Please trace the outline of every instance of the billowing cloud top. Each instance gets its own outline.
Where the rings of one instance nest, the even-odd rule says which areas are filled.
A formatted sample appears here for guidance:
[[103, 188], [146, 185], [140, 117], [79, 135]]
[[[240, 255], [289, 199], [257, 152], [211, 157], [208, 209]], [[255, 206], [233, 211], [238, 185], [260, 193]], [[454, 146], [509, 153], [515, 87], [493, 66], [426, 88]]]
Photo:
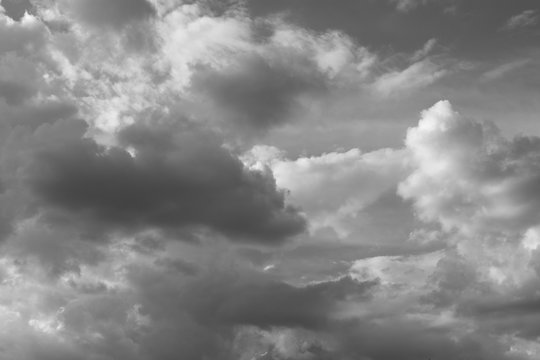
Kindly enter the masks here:
[[44, 360], [259, 360], [416, 360], [421, 359], [534, 360], [540, 356], [538, 319], [540, 272], [540, 167], [538, 7], [535, 0], [387, 0], [201, 1], [158, 0], [2, 0], [0, 8], [0, 319], [0, 359]]

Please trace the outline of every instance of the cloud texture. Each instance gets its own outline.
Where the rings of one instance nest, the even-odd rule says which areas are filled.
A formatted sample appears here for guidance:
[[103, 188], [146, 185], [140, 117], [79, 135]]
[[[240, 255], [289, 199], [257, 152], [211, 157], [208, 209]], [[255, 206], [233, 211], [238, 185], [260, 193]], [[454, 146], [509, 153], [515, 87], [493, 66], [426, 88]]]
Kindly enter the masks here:
[[[427, 359], [530, 360], [538, 358], [540, 260], [540, 137], [533, 131], [525, 136], [500, 118], [498, 101], [507, 94], [520, 94], [519, 108], [504, 107], [519, 123], [535, 129], [529, 119], [536, 108], [538, 54], [532, 41], [538, 11], [520, 0], [503, 9], [486, 13], [486, 23], [473, 21], [479, 9], [460, 1], [339, 1], [331, 8], [319, 1], [297, 2], [137, 0], [4, 0], [0, 8], [0, 324], [0, 358], [30, 360], [256, 360], [408, 360]], [[467, 47], [487, 38], [486, 30], [500, 46], [513, 36], [514, 55], [480, 60]], [[466, 19], [477, 25], [478, 39], [456, 40], [449, 33]], [[420, 17], [441, 25], [426, 38], [411, 27]], [[356, 29], [349, 20], [352, 15], [366, 17]]]

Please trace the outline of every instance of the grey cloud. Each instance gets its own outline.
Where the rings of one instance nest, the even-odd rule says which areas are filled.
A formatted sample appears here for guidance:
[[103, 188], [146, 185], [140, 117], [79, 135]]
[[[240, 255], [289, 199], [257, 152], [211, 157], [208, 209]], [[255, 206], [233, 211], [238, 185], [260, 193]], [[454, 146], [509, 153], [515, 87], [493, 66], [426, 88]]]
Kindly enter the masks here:
[[31, 13], [33, 9], [33, 6], [30, 0], [4, 0], [0, 3], [4, 8], [7, 15], [16, 21], [20, 20], [26, 12]]
[[531, 27], [537, 24], [539, 20], [539, 15], [537, 10], [533, 9], [529, 9], [520, 13], [509, 18], [505, 25], [503, 27], [504, 30], [510, 30], [508, 31], [515, 30], [521, 28]]
[[523, 299], [513, 300], [499, 301], [491, 302], [480, 304], [476, 308], [476, 312], [487, 315], [491, 314], [504, 315], [508, 315], [531, 314], [540, 313], [540, 299], [536, 298], [527, 298]]
[[[47, 209], [46, 217], [59, 223], [73, 223], [92, 232], [113, 229], [131, 232], [153, 227], [171, 233], [186, 227], [208, 227], [228, 235], [234, 240], [276, 244], [303, 231], [305, 227], [305, 221], [295, 209], [285, 204], [284, 193], [276, 189], [275, 182], [270, 175], [245, 169], [240, 161], [224, 148], [215, 136], [200, 130], [186, 129], [176, 132], [170, 128], [135, 126], [127, 128], [119, 134], [120, 141], [136, 151], [136, 157], [119, 147], [106, 149], [89, 139], [81, 139], [84, 131], [79, 125], [82, 132], [62, 141], [52, 141], [45, 139], [42, 146], [36, 146], [34, 159], [26, 170], [25, 180], [43, 209]], [[54, 124], [46, 133], [56, 138], [52, 128], [63, 125]]]
[[0, 356], [6, 359], [44, 360], [86, 360], [84, 354], [79, 353], [77, 348], [69, 344], [66, 344], [56, 339], [41, 335], [32, 333], [32, 330], [28, 328], [12, 328], [7, 336], [4, 337], [4, 344], [0, 344]]
[[43, 101], [45, 102], [34, 104], [28, 104], [24, 106], [15, 107], [6, 109], [5, 114], [5, 121], [12, 126], [21, 126], [31, 128], [36, 128], [45, 123], [53, 123], [58, 120], [63, 119], [72, 119], [78, 114], [78, 108], [72, 103], [60, 101]]
[[238, 64], [228, 66], [220, 70], [202, 66], [197, 68], [191, 81], [193, 90], [207, 96], [217, 107], [217, 113], [225, 116], [232, 123], [237, 125], [237, 129], [241, 129], [247, 126], [254, 130], [265, 130], [287, 122], [296, 109], [300, 106], [299, 97], [303, 95], [321, 93], [325, 88], [325, 81], [316, 64], [309, 59], [296, 56], [293, 54], [281, 53], [281, 59], [274, 60], [255, 55], [240, 60]]
[[23, 85], [10, 81], [0, 80], [0, 98], [3, 98], [8, 104], [13, 105], [17, 105], [23, 102], [27, 98], [31, 95], [32, 91]]
[[[195, 279], [157, 267], [148, 267], [134, 264], [129, 268], [128, 276], [132, 289], [128, 294], [117, 294], [128, 302], [119, 302], [106, 295], [102, 304], [88, 307], [102, 295], [83, 306], [79, 311], [75, 308], [66, 313], [74, 317], [71, 323], [77, 333], [85, 330], [83, 320], [90, 321], [88, 330], [95, 329], [102, 334], [104, 329], [112, 329], [118, 324], [125, 329], [123, 334], [130, 336], [137, 345], [139, 359], [168, 359], [185, 358], [232, 359], [245, 358], [243, 345], [236, 342], [239, 329], [257, 328], [262, 329], [290, 327], [325, 329], [340, 302], [348, 299], [367, 300], [371, 291], [376, 284], [371, 282], [360, 283], [348, 278], [306, 286], [293, 286], [278, 280], [274, 280], [264, 275], [238, 269], [241, 273], [225, 269], [216, 269], [204, 272]], [[140, 304], [139, 314], [148, 319], [148, 325], [134, 326], [125, 315], [133, 304]], [[114, 311], [115, 322], [108, 321], [106, 315]], [[89, 311], [89, 316], [78, 315]], [[95, 316], [91, 314], [101, 308]]]
[[[391, 0], [391, 2], [395, 4], [396, 8], [401, 11], [410, 11], [422, 5], [424, 5], [430, 2], [431, 1], [429, 0]], [[431, 0], [433, 2], [435, 1]]]
[[222, 299], [218, 296], [215, 300], [220, 301], [217, 312], [217, 317], [236, 324], [250, 325], [265, 328], [274, 326], [287, 327], [302, 327], [310, 329], [315, 329], [327, 326], [332, 321], [331, 314], [336, 302], [344, 300], [353, 295], [366, 299], [365, 295], [369, 293], [369, 289], [377, 284], [372, 282], [362, 283], [357, 282], [349, 277], [344, 277], [339, 280], [332, 282], [328, 282], [300, 287], [294, 287], [285, 283], [255, 284], [239, 284], [233, 287], [232, 294]]
[[368, 300], [371, 291], [377, 284], [373, 282], [358, 282], [346, 276], [338, 280], [303, 286], [294, 286], [259, 275], [236, 274], [228, 272], [222, 274], [208, 273], [180, 288], [170, 281], [178, 281], [171, 275], [159, 278], [157, 273], [142, 272], [138, 270], [131, 273], [132, 280], [141, 293], [143, 304], [141, 311], [155, 319], [165, 319], [172, 314], [169, 311], [171, 306], [177, 307], [179, 311], [185, 311], [198, 323], [213, 327], [245, 325], [262, 328], [279, 327], [296, 327], [312, 329], [326, 328], [331, 321], [338, 302], [349, 299]]
[[489, 292], [489, 287], [482, 283], [474, 266], [463, 257], [450, 251], [438, 262], [435, 272], [430, 276], [429, 281], [435, 288], [433, 292], [423, 297], [423, 301], [434, 305], [441, 308], [448, 307], [458, 303], [472, 293], [478, 293], [487, 295]]
[[[4, 246], [4, 251], [10, 256], [18, 260], [23, 264], [29, 259], [35, 259], [48, 275], [56, 277], [68, 272], [80, 273], [80, 265], [95, 265], [103, 261], [107, 258], [103, 250], [90, 243], [82, 241], [76, 232], [66, 231], [59, 229], [52, 229], [43, 224], [38, 224], [28, 223], [11, 236]], [[35, 266], [35, 264], [30, 264], [27, 266]]]
[[9, 191], [3, 189], [0, 193], [0, 209], [2, 210], [0, 214], [0, 243], [13, 231], [13, 219], [15, 216], [12, 203], [13, 198], [13, 194]]
[[45, 27], [40, 21], [31, 21], [25, 24], [17, 23], [10, 25], [8, 20], [3, 15], [0, 19], [0, 55], [7, 56], [9, 51], [17, 55], [34, 55], [42, 49], [46, 43], [47, 32]]
[[163, 267], [167, 270], [171, 271], [175, 271], [186, 275], [191, 276], [197, 275], [200, 271], [199, 267], [192, 263], [179, 258], [163, 258], [155, 261], [155, 264]]
[[144, 20], [153, 17], [156, 11], [152, 4], [146, 0], [76, 0], [68, 5], [74, 12], [76, 16], [84, 22], [94, 26], [106, 26], [116, 28], [122, 27], [130, 22]]
[[326, 238], [312, 238], [289, 249], [283, 249], [277, 254], [262, 254], [258, 256], [262, 258], [264, 262], [256, 265], [276, 265], [271, 270], [271, 274], [282, 275], [290, 278], [301, 279], [307, 281], [339, 276], [347, 274], [355, 261], [383, 256], [412, 256], [430, 253], [445, 248], [439, 244], [416, 244], [411, 242], [395, 245], [346, 243], [336, 242], [333, 236]]
[[358, 282], [348, 277], [344, 277], [339, 280], [304, 286], [293, 286], [286, 283], [269, 279], [261, 275], [256, 276], [236, 275], [228, 273], [222, 274], [207, 274], [186, 285], [181, 289], [170, 283], [171, 277], [160, 280], [154, 277], [158, 274], [135, 272], [132, 276], [145, 299], [142, 311], [158, 319], [168, 317], [167, 309], [172, 301], [185, 311], [198, 322], [207, 326], [255, 326], [260, 328], [281, 327], [297, 327], [311, 329], [320, 329], [328, 326], [338, 303], [352, 297], [365, 300], [369, 298], [370, 290], [377, 284], [374, 282]]
[[510, 347], [499, 342], [497, 338], [481, 334], [468, 334], [460, 333], [446, 327], [426, 326], [418, 322], [398, 319], [381, 320], [376, 323], [358, 323], [352, 322], [344, 327], [338, 335], [342, 340], [342, 352], [352, 358], [363, 358], [377, 360], [407, 360], [428, 359], [453, 360], [461, 358], [465, 359], [488, 360], [516, 360], [525, 358], [516, 355], [508, 354]]
[[[510, 2], [505, 0], [399, 0], [383, 1], [351, 0], [337, 0], [330, 2], [323, 0], [298, 0], [294, 1], [278, 0], [269, 2], [264, 0], [247, 0], [248, 7], [253, 15], [258, 16], [280, 13], [285, 13], [289, 20], [304, 27], [318, 31], [333, 29], [341, 30], [371, 49], [385, 51], [390, 47], [397, 51], [414, 51], [431, 38], [437, 38], [443, 46], [447, 45], [451, 46], [451, 52], [461, 58], [485, 60], [487, 56], [505, 56], [510, 49], [535, 46], [537, 40], [534, 32], [524, 33], [510, 37], [503, 34], [497, 34], [502, 22], [514, 15], [529, 9], [538, 9], [537, 0], [515, 0]], [[538, 30], [538, 24], [531, 26], [530, 30]], [[396, 11], [396, 4], [404, 11]]]
[[[533, 290], [526, 294], [520, 294], [519, 290], [512, 293], [508, 293], [502, 294], [492, 293], [485, 296], [477, 296], [464, 301], [459, 302], [457, 308], [461, 316], [467, 317], [475, 320], [478, 327], [495, 334], [506, 334], [511, 333], [520, 338], [528, 340], [535, 340], [540, 334], [540, 328], [539, 324], [540, 314], [540, 300]], [[533, 288], [537, 288], [537, 283], [531, 284]]]
[[[122, 38], [112, 31], [96, 34], [73, 24], [70, 34], [49, 33], [40, 20], [0, 25], [0, 54], [15, 53], [14, 63], [53, 51], [57, 69], [17, 82], [17, 76], [0, 80], [0, 234], [11, 234], [0, 247], [0, 321], [9, 324], [0, 330], [0, 358], [32, 360], [55, 359], [145, 360], [360, 359], [380, 360], [457, 359], [498, 360], [518, 359], [498, 336], [512, 334], [531, 340], [538, 336], [538, 298], [521, 294], [492, 303], [483, 299], [468, 304], [471, 294], [478, 297], [494, 295], [483, 289], [472, 264], [450, 257], [441, 262], [426, 288], [435, 292], [417, 302], [415, 277], [420, 261], [397, 275], [415, 284], [392, 284], [394, 273], [381, 268], [381, 283], [357, 281], [347, 275], [331, 282], [306, 283], [348, 273], [353, 262], [367, 257], [426, 253], [442, 248], [441, 244], [383, 241], [406, 239], [415, 224], [408, 205], [395, 196], [393, 185], [350, 221], [358, 225], [358, 236], [345, 245], [329, 232], [319, 234], [322, 240], [306, 234], [306, 242], [283, 249], [261, 248], [260, 244], [279, 244], [305, 230], [306, 222], [297, 208], [287, 205], [286, 193], [278, 189], [271, 173], [248, 170], [220, 136], [187, 121], [164, 125], [158, 121], [147, 123], [141, 118], [164, 105], [163, 113], [173, 111], [177, 87], [164, 76], [163, 83], [149, 81], [138, 57], [147, 58], [146, 30], [153, 31], [157, 11], [148, 0], [73, 0], [70, 5], [76, 19], [96, 28], [123, 29]], [[244, 128], [261, 132], [288, 122], [309, 96], [325, 97], [329, 79], [304, 49], [286, 54], [281, 47], [272, 54], [272, 26], [248, 21], [230, 27], [255, 26], [251, 33], [240, 30], [249, 55], [240, 59], [236, 56], [221, 69], [196, 68], [191, 89], [201, 96], [213, 117], [233, 124], [228, 145], [235, 142]], [[433, 220], [456, 219], [457, 227], [472, 219], [464, 209], [474, 208], [475, 188], [502, 191], [500, 205], [515, 205], [519, 212], [491, 212], [490, 196], [476, 213], [488, 228], [511, 228], [520, 232], [538, 222], [539, 199], [540, 139], [528, 137], [486, 143], [485, 149], [476, 147], [480, 127], [458, 121], [458, 129], [427, 144], [428, 152], [441, 143], [446, 148], [420, 167], [432, 176], [430, 165], [456, 161], [457, 165], [434, 183], [409, 194], [412, 201], [429, 194], [443, 208]], [[461, 36], [455, 48], [477, 45], [487, 38], [475, 26], [492, 30], [495, 18], [506, 19], [496, 9], [488, 13], [486, 22], [478, 15], [488, 2], [461, 2], [461, 12], [474, 7], [467, 21], [459, 11], [450, 17], [438, 6], [420, 6], [409, 12], [396, 12], [390, 1], [364, 1], [274, 0], [258, 6], [291, 10], [284, 17], [320, 29], [347, 28], [376, 48], [417, 49], [427, 38], [440, 37], [442, 46]], [[77, 119], [78, 107], [101, 123], [133, 117], [137, 123], [117, 132], [107, 148], [90, 137], [99, 132]], [[178, 30], [182, 39], [184, 25], [203, 31], [188, 32], [188, 45], [199, 46], [199, 36], [220, 39], [209, 19], [188, 6], [177, 18], [202, 17], [168, 29]], [[206, 263], [187, 249], [202, 248], [201, 252], [235, 252], [236, 245], [220, 241], [221, 235], [254, 245], [252, 249], [238, 251], [251, 265], [236, 258]], [[272, 333], [275, 344], [262, 343], [260, 354], [248, 357], [238, 341], [239, 331]], [[311, 140], [323, 151], [343, 145], [343, 138], [333, 139], [323, 130], [338, 126], [332, 113], [322, 111], [321, 129]], [[328, 211], [340, 166], [320, 171], [331, 176], [329, 182], [311, 195]], [[372, 113], [358, 112], [357, 94], [347, 87], [333, 96], [348, 96], [356, 105], [345, 117], [374, 119], [381, 114], [381, 101], [369, 105]], [[332, 338], [332, 345], [296, 338], [297, 354], [287, 356], [288, 334], [307, 334], [319, 339]], [[323, 43], [317, 45], [331, 64], [352, 48], [330, 49]], [[107, 54], [106, 40], [120, 41], [119, 51], [101, 63], [100, 54]], [[452, 184], [472, 183], [472, 190], [448, 187], [441, 194], [435, 190], [450, 177]], [[112, 62], [133, 47], [142, 52], [129, 53], [125, 71]], [[302, 141], [297, 127], [291, 140], [313, 155], [313, 146]], [[207, 236], [200, 244], [168, 242], [169, 237], [189, 239]], [[359, 128], [343, 127], [356, 145], [367, 145], [357, 138]], [[156, 43], [156, 53], [172, 62], [184, 52], [164, 54]], [[109, 236], [109, 242], [85, 241], [84, 235]], [[252, 267], [275, 265], [265, 273], [254, 273]], [[81, 58], [66, 55], [88, 45]], [[290, 33], [313, 34], [307, 30], [290, 27]], [[477, 326], [474, 333], [461, 329], [462, 324]], [[62, 13], [50, 23], [65, 24]], [[371, 298], [378, 291], [396, 296]], [[478, 162], [468, 163], [471, 153], [478, 153]], [[371, 240], [372, 246], [352, 242], [360, 239]], [[503, 12], [514, 13], [515, 0]], [[429, 45], [415, 55], [422, 57], [429, 51]], [[445, 312], [457, 307], [456, 319]], [[141, 76], [140, 81], [122, 81], [131, 77]], [[355, 196], [344, 191], [344, 202]], [[166, 73], [159, 65], [150, 71]], [[455, 208], [466, 217], [454, 216]], [[202, 249], [209, 242], [216, 248]]]

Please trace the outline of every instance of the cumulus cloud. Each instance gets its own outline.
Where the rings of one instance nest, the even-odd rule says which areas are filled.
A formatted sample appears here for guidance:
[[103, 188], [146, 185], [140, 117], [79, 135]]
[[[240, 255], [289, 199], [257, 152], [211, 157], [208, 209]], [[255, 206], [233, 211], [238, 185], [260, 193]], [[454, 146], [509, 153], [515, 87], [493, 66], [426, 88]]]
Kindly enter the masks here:
[[482, 124], [469, 119], [456, 112], [447, 101], [441, 101], [428, 110], [424, 111], [419, 126], [409, 129], [406, 140], [406, 145], [412, 156], [416, 168], [408, 178], [400, 184], [399, 192], [404, 198], [413, 200], [421, 218], [430, 221], [439, 221], [445, 229], [473, 230], [477, 228], [510, 231], [523, 231], [538, 223], [537, 211], [538, 205], [537, 189], [538, 177], [537, 161], [539, 140], [534, 137], [519, 136], [510, 141], [503, 138], [493, 124], [486, 123]]
[[473, 322], [477, 328], [497, 334], [514, 333], [522, 342], [507, 354], [518, 357], [528, 353], [528, 341], [538, 330], [529, 323], [519, 320], [527, 316], [535, 316], [536, 298], [532, 290], [538, 282], [537, 265], [538, 188], [538, 138], [520, 135], [512, 139], [504, 138], [492, 123], [481, 123], [463, 116], [453, 109], [449, 102], [441, 101], [423, 113], [418, 126], [409, 129], [406, 139], [406, 146], [411, 156], [412, 173], [399, 185], [399, 194], [412, 201], [421, 220], [440, 224], [455, 248], [456, 253], [448, 252], [440, 261], [430, 280], [434, 289], [421, 297], [427, 302], [443, 308], [456, 306], [458, 316]]

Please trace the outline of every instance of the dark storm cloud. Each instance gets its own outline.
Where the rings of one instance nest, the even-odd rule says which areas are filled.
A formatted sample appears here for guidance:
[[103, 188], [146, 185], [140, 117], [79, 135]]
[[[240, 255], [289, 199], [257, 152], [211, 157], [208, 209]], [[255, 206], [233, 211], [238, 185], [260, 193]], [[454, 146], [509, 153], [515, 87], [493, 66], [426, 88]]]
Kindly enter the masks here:
[[121, 27], [133, 21], [145, 20], [154, 16], [156, 12], [152, 4], [145, 0], [76, 0], [68, 4], [79, 19], [84, 22], [94, 26], [98, 26]]
[[184, 129], [178, 133], [168, 127], [131, 126], [120, 133], [119, 138], [122, 143], [136, 152], [136, 157], [120, 147], [105, 148], [88, 139], [81, 139], [82, 133], [64, 141], [46, 144], [36, 148], [34, 159], [26, 171], [26, 181], [46, 211], [46, 216], [58, 222], [75, 223], [91, 232], [100, 231], [110, 228], [130, 232], [154, 227], [171, 233], [187, 227], [208, 227], [228, 235], [234, 240], [253, 241], [270, 244], [280, 243], [287, 238], [304, 231], [305, 221], [295, 209], [285, 204], [284, 193], [276, 189], [275, 182], [271, 175], [245, 169], [242, 163], [221, 145], [218, 139], [213, 135], [197, 129]]
[[[472, 1], [464, 0], [390, 1], [344, 0], [329, 1], [325, 0], [298, 0], [294, 1], [280, 0], [273, 1], [257, 0], [249, 0], [248, 5], [253, 15], [266, 15], [278, 12], [285, 12], [292, 21], [306, 27], [320, 31], [331, 29], [339, 29], [356, 39], [360, 43], [372, 48], [384, 51], [391, 49], [395, 51], [413, 51], [432, 38], [438, 39], [444, 46], [448, 46], [455, 52], [466, 57], [483, 57], [507, 54], [508, 51], [522, 47], [533, 47], [537, 42], [539, 24], [529, 22], [531, 31], [518, 34], [506, 34], [499, 31], [511, 17], [528, 10], [539, 9], [537, 0], [480, 0]], [[396, 10], [396, 5], [403, 4], [406, 11]]]

